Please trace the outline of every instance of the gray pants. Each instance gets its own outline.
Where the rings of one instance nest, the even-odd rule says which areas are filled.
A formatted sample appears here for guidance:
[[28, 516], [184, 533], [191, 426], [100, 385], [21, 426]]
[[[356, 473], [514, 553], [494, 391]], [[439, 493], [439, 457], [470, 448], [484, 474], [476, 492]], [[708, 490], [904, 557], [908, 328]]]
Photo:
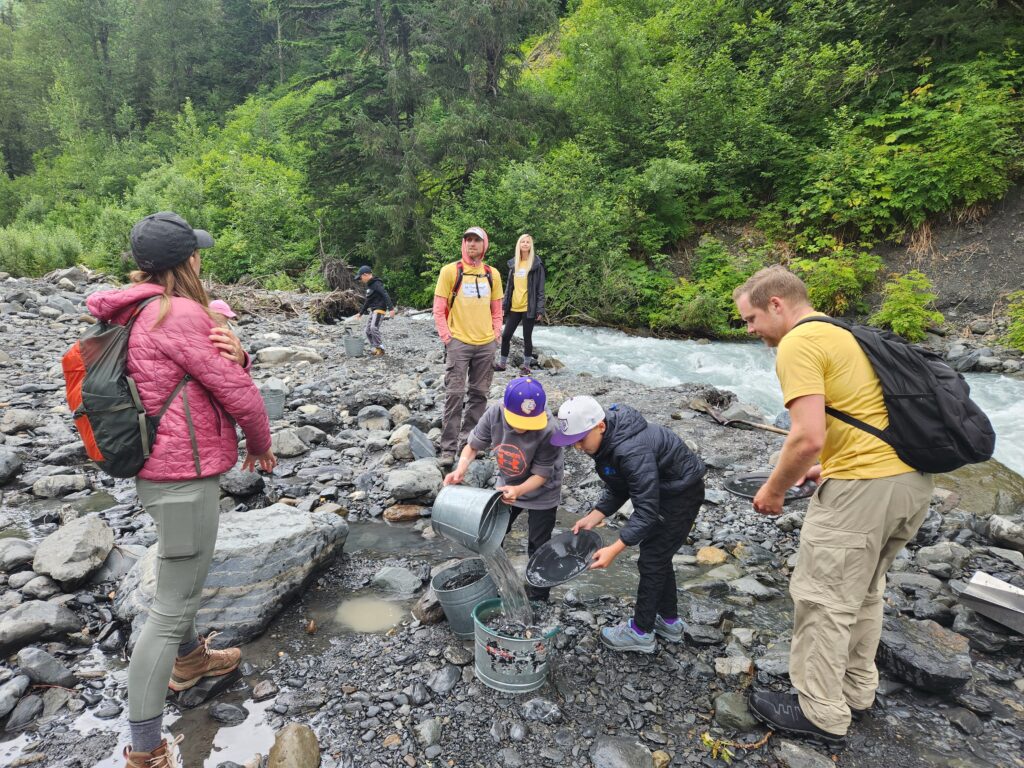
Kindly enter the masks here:
[[194, 619], [198, 610], [203, 586], [214, 553], [219, 517], [219, 476], [189, 481], [157, 482], [135, 479], [139, 499], [158, 527], [155, 595], [129, 664], [128, 681], [129, 721], [138, 722], [161, 715], [179, 643], [197, 636]]
[[385, 316], [384, 312], [379, 312], [375, 310], [371, 310], [367, 318], [365, 325], [365, 334], [371, 348], [382, 348], [382, 336], [380, 330], [380, 326]]
[[470, 345], [453, 338], [447, 345], [445, 372], [445, 383], [446, 395], [440, 446], [442, 454], [455, 454], [484, 412], [493, 376], [494, 351], [496, 345], [493, 341], [483, 345]]

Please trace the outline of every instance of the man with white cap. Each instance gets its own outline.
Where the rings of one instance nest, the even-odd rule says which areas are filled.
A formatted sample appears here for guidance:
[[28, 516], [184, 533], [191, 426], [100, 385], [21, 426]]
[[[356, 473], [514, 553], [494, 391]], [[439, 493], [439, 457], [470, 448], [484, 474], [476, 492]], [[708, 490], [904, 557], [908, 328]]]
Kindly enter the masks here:
[[489, 244], [487, 234], [481, 227], [470, 227], [463, 235], [461, 246], [461, 260], [442, 266], [435, 290], [433, 313], [438, 334], [446, 348], [445, 367], [445, 382], [446, 396], [442, 422], [441, 449], [441, 466], [451, 466], [459, 447], [479, 420], [485, 409], [487, 396], [493, 377], [493, 363], [496, 341], [501, 336], [503, 291], [500, 274], [483, 262]]
[[704, 463], [675, 433], [660, 425], [649, 423], [638, 411], [626, 405], [612, 404], [606, 409], [590, 396], [575, 396], [561, 404], [551, 444], [558, 446], [574, 446], [593, 457], [598, 477], [605, 483], [605, 491], [591, 512], [576, 523], [573, 533], [594, 528], [630, 499], [635, 510], [615, 542], [595, 552], [591, 568], [607, 568], [627, 546], [640, 545], [637, 565], [640, 575], [633, 618], [614, 627], [601, 629], [601, 641], [608, 647], [621, 651], [656, 652], [655, 634], [671, 642], [680, 642], [683, 634], [678, 612], [676, 586], [672, 557], [684, 543], [704, 499]]

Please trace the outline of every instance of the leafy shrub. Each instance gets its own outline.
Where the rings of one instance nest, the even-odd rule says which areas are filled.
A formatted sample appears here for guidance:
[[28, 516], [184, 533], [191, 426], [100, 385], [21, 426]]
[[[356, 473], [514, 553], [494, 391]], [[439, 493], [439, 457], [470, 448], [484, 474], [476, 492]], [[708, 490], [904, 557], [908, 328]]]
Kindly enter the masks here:
[[15, 276], [37, 277], [55, 269], [73, 266], [82, 254], [81, 242], [72, 230], [64, 227], [46, 227], [36, 224], [16, 224], [0, 229], [0, 271], [8, 272]]
[[805, 281], [812, 306], [833, 316], [841, 316], [854, 311], [861, 311], [864, 307], [862, 297], [864, 290], [873, 283], [882, 266], [881, 256], [868, 252], [857, 253], [842, 247], [837, 247], [830, 255], [813, 258], [794, 259], [791, 266]]
[[929, 308], [937, 297], [932, 291], [932, 283], [922, 272], [914, 270], [904, 275], [896, 275], [883, 287], [883, 301], [880, 310], [869, 319], [870, 323], [888, 328], [910, 341], [916, 342], [924, 339], [926, 331], [930, 326], [943, 322], [944, 318], [940, 312]]
[[1010, 323], [1008, 330], [1003, 339], [1004, 343], [1019, 350], [1024, 351], [1024, 291], [1019, 291], [1010, 295], [1007, 313]]

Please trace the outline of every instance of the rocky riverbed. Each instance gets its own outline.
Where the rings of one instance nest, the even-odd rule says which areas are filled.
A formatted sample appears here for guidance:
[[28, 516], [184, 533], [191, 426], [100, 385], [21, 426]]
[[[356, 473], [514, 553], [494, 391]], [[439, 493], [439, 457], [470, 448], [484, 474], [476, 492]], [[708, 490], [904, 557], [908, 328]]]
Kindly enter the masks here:
[[[170, 731], [185, 734], [186, 766], [198, 766], [420, 766], [721, 766], [727, 749], [733, 762], [757, 766], [831, 766], [824, 750], [765, 733], [744, 706], [750, 686], [786, 689], [791, 606], [786, 591], [806, 502], [796, 502], [778, 519], [761, 518], [722, 486], [735, 473], [765, 469], [782, 438], [769, 432], [723, 428], [689, 406], [697, 397], [740, 409], [726, 393], [692, 385], [652, 390], [627, 381], [578, 374], [559, 365], [558, 350], [546, 350], [541, 378], [553, 405], [576, 393], [631, 404], [679, 433], [708, 462], [708, 502], [676, 564], [687, 641], [649, 656], [612, 654], [597, 641], [598, 629], [628, 614], [636, 582], [635, 553], [625, 553], [608, 572], [589, 574], [553, 591], [553, 613], [559, 626], [549, 683], [532, 694], [517, 697], [493, 691], [474, 679], [472, 644], [458, 641], [441, 618], [428, 581], [444, 562], [469, 554], [437, 537], [430, 528], [430, 504], [442, 481], [435, 454], [443, 393], [441, 348], [426, 317], [406, 315], [386, 322], [384, 358], [346, 358], [341, 325], [320, 325], [308, 317], [312, 297], [252, 295], [234, 306], [243, 313], [239, 333], [254, 359], [253, 377], [285, 399], [282, 417], [271, 422], [280, 465], [269, 477], [232, 472], [223, 477], [219, 544], [199, 617], [200, 627], [245, 645], [241, 673], [168, 704]], [[101, 277], [70, 269], [45, 280], [0, 280], [0, 734], [0, 765], [117, 766], [126, 735], [126, 661], [152, 589], [153, 522], [139, 507], [131, 482], [109, 480], [86, 463], [63, 401], [60, 355], [85, 327], [84, 296], [103, 285]], [[941, 478], [926, 524], [889, 573], [878, 704], [851, 732], [850, 746], [835, 758], [843, 766], [1024, 766], [1024, 638], [960, 606], [956, 593], [977, 569], [1024, 587], [1024, 479], [991, 461]], [[570, 451], [558, 528], [568, 528], [600, 491], [588, 458]], [[522, 522], [505, 545], [517, 567], [526, 564]], [[493, 464], [482, 459], [469, 472], [474, 485], [492, 484]], [[492, 397], [498, 398], [511, 373], [496, 375]], [[610, 542], [619, 518], [600, 533]]]

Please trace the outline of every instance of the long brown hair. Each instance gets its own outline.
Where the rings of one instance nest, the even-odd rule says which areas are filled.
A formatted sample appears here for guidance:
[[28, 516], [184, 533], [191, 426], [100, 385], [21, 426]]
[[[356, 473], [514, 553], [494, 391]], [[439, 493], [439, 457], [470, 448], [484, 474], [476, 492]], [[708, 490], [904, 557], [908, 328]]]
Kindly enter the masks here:
[[139, 270], [130, 273], [129, 278], [132, 283], [153, 283], [164, 287], [164, 292], [160, 300], [160, 308], [153, 329], [161, 324], [171, 309], [171, 297], [175, 296], [192, 300], [198, 303], [211, 318], [216, 320], [208, 305], [211, 302], [203, 285], [188, 259], [169, 269], [151, 273]]

